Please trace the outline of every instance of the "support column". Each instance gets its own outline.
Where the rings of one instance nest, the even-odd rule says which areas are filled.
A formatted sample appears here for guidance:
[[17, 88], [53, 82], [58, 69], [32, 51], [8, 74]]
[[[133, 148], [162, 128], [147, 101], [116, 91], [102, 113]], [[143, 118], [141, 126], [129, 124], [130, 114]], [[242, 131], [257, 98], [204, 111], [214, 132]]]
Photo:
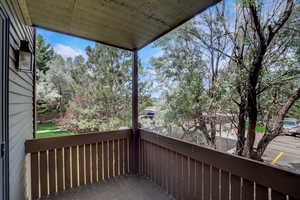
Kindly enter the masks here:
[[138, 116], [138, 51], [136, 50], [134, 51], [133, 52], [133, 59], [132, 78], [132, 171], [133, 175], [138, 173], [139, 165], [139, 145]]
[[34, 42], [33, 57], [34, 55], [33, 62], [33, 74], [32, 72], [33, 80], [33, 99], [32, 97], [33, 105], [32, 103], [33, 107], [33, 138], [36, 138], [37, 125], [36, 120], [37, 116], [36, 109], [37, 104], [36, 106], [36, 36], [37, 38], [36, 32], [36, 28], [34, 28]]
[[136, 50], [134, 51], [133, 52], [133, 60], [132, 77], [132, 128], [134, 133], [137, 132], [138, 128], [138, 51]]

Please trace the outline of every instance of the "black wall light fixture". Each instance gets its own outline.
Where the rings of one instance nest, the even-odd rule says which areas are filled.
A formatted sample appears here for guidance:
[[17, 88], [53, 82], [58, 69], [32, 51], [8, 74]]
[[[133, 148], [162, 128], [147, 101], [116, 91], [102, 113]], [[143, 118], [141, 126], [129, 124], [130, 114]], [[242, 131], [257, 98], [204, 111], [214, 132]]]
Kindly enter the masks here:
[[20, 42], [20, 46], [19, 50], [16, 51], [16, 66], [17, 70], [21, 71], [22, 72], [32, 72], [32, 64], [33, 66], [32, 60], [33, 54], [30, 49], [29, 46], [29, 42], [24, 40], [21, 40]]

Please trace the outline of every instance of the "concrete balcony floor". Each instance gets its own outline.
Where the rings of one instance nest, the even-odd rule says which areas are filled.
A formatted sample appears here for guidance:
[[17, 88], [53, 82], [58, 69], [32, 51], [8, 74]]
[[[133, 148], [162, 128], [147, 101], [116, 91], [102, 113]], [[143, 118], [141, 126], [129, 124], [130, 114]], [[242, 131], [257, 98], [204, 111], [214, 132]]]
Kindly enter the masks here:
[[81, 186], [77, 188], [72, 189], [62, 192], [58, 193], [55, 195], [44, 198], [42, 199], [53, 200], [102, 200], [145, 200], [172, 200], [173, 198], [171, 197], [157, 185], [151, 181], [143, 177], [131, 176], [124, 176], [120, 177], [98, 183]]

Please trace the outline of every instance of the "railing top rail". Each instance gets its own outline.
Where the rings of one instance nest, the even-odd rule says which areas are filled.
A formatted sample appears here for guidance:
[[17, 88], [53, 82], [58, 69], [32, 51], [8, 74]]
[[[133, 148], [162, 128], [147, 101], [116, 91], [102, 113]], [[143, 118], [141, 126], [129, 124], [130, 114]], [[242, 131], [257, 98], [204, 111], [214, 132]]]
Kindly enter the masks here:
[[28, 153], [32, 153], [36, 152], [45, 151], [51, 149], [66, 147], [79, 145], [96, 143], [100, 141], [107, 140], [116, 139], [120, 139], [129, 137], [129, 136], [132, 131], [131, 129], [124, 129], [122, 130], [118, 130], [102, 132], [94, 132], [86, 134], [73, 135], [69, 136], [64, 136], [51, 138], [39, 139], [35, 139], [27, 140], [25, 143], [25, 152]]
[[300, 174], [284, 170], [277, 167], [271, 166], [265, 163], [260, 162], [222, 152], [215, 150], [202, 146], [197, 145], [177, 139], [157, 134], [148, 130], [140, 129], [141, 139], [170, 150], [181, 154], [196, 160], [213, 166], [230, 173], [255, 182], [266, 187], [270, 187], [276, 191], [293, 196], [293, 197], [300, 198], [300, 192], [299, 188], [300, 184]]

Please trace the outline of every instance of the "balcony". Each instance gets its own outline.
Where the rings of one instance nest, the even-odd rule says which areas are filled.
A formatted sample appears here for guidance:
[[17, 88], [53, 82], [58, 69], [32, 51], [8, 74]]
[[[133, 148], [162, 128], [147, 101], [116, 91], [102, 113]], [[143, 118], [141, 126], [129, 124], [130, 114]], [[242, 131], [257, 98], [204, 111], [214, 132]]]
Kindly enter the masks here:
[[45, 139], [35, 139], [26, 141], [26, 153], [31, 154], [31, 186], [33, 199], [55, 199], [59, 200], [78, 199], [104, 199], [108, 200], [143, 199], [147, 200], [154, 199], [160, 200], [169, 199], [178, 199], [247, 200], [254, 200], [300, 199], [300, 175], [296, 174], [258, 162], [220, 152], [147, 131], [140, 128], [137, 134], [133, 134], [131, 129], [114, 131], [61, 137]]

